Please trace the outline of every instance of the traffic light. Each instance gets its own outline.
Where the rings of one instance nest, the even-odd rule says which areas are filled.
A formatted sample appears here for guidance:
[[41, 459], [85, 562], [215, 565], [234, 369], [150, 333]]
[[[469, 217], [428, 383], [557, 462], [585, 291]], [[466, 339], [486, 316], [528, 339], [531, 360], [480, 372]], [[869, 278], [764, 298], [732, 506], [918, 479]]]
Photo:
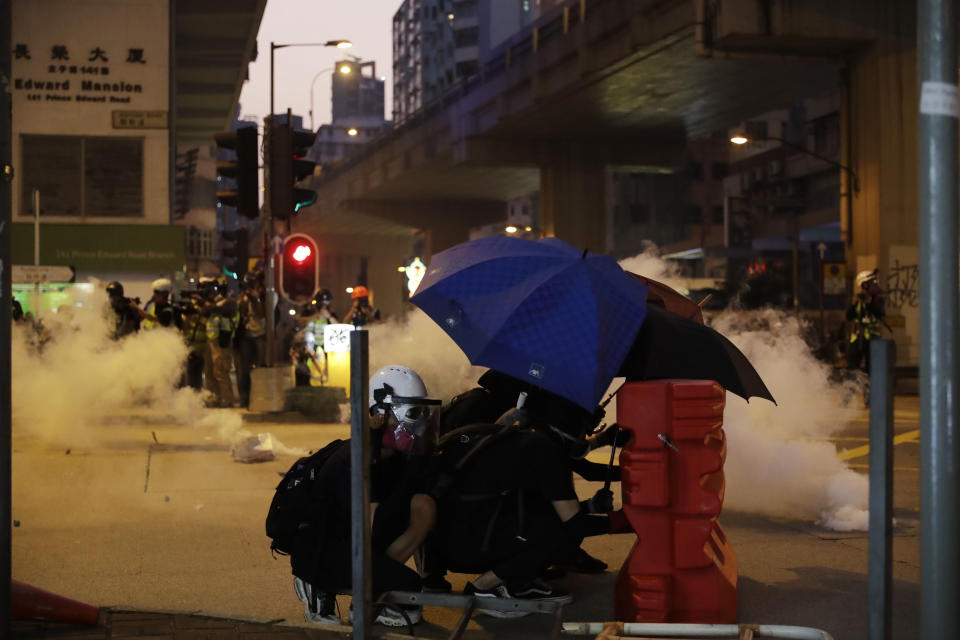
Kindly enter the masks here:
[[318, 249], [315, 241], [305, 234], [295, 233], [288, 236], [284, 242], [279, 277], [281, 293], [293, 303], [305, 303], [313, 298], [318, 289], [319, 275]]
[[307, 131], [293, 129], [289, 123], [272, 121], [269, 130], [269, 193], [272, 216], [278, 219], [287, 219], [304, 207], [316, 203], [317, 195], [315, 191], [298, 187], [296, 183], [313, 174], [315, 163], [304, 158], [314, 141], [317, 134]]
[[[236, 156], [234, 161], [217, 161], [217, 188], [216, 195], [219, 206], [235, 206], [239, 214], [251, 219], [259, 218], [259, 186], [257, 128], [252, 126], [238, 129], [234, 131], [214, 134], [218, 149], [232, 150]], [[224, 183], [224, 178], [235, 180], [235, 186], [231, 187]]]
[[240, 279], [246, 274], [249, 260], [248, 230], [244, 227], [231, 231], [223, 231], [221, 235], [221, 246], [222, 268], [226, 274], [236, 279]]

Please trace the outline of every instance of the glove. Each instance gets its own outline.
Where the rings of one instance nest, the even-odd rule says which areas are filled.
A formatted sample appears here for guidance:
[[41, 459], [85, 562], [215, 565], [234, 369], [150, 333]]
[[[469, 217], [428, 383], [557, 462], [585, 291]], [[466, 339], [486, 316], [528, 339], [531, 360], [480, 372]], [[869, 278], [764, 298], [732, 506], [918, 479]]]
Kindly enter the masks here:
[[613, 511], [613, 492], [608, 489], [601, 488], [595, 493], [593, 497], [581, 503], [583, 507], [588, 513], [595, 514], [607, 513]]

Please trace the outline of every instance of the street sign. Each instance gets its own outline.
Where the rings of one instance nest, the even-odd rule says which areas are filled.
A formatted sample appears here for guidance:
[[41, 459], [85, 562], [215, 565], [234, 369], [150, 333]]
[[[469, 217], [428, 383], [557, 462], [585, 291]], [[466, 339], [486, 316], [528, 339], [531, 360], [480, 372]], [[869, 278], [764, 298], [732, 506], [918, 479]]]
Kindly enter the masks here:
[[114, 110], [112, 113], [112, 127], [115, 129], [168, 129], [168, 112], [164, 110], [157, 110], [153, 111], [145, 110]]
[[846, 264], [842, 262], [822, 262], [823, 295], [844, 295], [846, 292]]
[[66, 266], [51, 266], [13, 265], [11, 273], [11, 282], [17, 284], [35, 284], [55, 282], [67, 283], [73, 280], [75, 276], [73, 268]]

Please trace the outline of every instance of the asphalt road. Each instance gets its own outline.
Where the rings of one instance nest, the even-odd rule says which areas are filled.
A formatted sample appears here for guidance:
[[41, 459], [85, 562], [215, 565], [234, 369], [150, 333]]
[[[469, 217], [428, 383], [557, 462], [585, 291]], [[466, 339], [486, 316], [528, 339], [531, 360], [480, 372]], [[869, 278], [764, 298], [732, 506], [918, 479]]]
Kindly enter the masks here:
[[[213, 428], [190, 428], [129, 415], [77, 433], [70, 445], [25, 438], [15, 428], [13, 462], [13, 578], [92, 604], [148, 611], [175, 611], [254, 620], [283, 620], [302, 625], [302, 604], [294, 596], [287, 558], [272, 559], [262, 522], [276, 483], [295, 458], [287, 454], [265, 464], [234, 463], [228, 446]], [[826, 629], [836, 638], [866, 638], [866, 532], [836, 533], [807, 522], [725, 511], [720, 520], [739, 557], [740, 622], [802, 625]], [[916, 638], [919, 621], [919, 457], [916, 398], [898, 398], [895, 447], [894, 638]], [[565, 609], [565, 621], [601, 621], [613, 619], [612, 591], [616, 572], [634, 542], [631, 534], [588, 539], [584, 547], [612, 567], [603, 575], [569, 577], [562, 583], [577, 599]], [[347, 425], [270, 424], [246, 424], [252, 432], [269, 432], [286, 446], [314, 449], [349, 432]], [[546, 637], [553, 623], [547, 615], [509, 621], [473, 616], [466, 638]], [[866, 473], [867, 420], [864, 413], [834, 438], [839, 454]], [[430, 607], [417, 631], [421, 637], [444, 637], [460, 612]], [[577, 487], [583, 497], [591, 496], [596, 487], [583, 481]], [[471, 576], [451, 576], [457, 589]], [[595, 452], [605, 462], [609, 450]]]

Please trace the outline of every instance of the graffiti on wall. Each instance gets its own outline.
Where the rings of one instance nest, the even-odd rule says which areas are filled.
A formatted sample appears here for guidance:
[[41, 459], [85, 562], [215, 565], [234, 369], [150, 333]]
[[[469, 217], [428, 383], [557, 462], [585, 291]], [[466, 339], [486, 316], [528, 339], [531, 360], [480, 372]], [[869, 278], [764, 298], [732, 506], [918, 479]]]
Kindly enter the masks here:
[[918, 308], [918, 281], [919, 271], [918, 264], [902, 264], [899, 258], [895, 258], [891, 261], [887, 279], [886, 287], [887, 295], [887, 306], [899, 309], [906, 307]]

